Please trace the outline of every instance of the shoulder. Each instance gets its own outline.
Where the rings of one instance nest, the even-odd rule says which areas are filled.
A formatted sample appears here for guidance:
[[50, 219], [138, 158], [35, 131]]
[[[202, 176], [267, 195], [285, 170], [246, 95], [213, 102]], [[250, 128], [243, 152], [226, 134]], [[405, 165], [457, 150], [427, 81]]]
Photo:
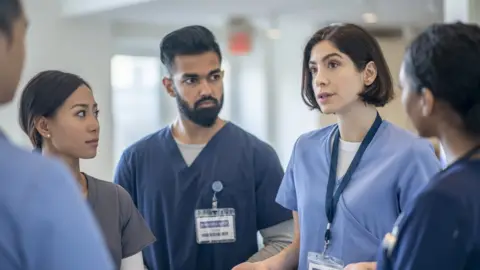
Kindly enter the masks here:
[[[418, 217], [431, 215], [434, 216], [436, 215], [443, 218], [453, 218], [454, 216], [461, 217], [465, 217], [464, 213], [466, 208], [464, 204], [464, 199], [462, 195], [457, 193], [455, 187], [452, 191], [447, 188], [451, 185], [439, 184], [427, 186], [418, 196], [412, 205], [412, 209], [407, 212]], [[432, 223], [442, 222], [442, 220], [428, 220], [434, 222]]]
[[33, 154], [10, 144], [9, 146], [1, 146], [0, 159], [0, 185], [5, 188], [0, 188], [0, 205], [4, 214], [10, 215], [16, 219], [29, 218], [38, 211], [38, 207], [45, 205], [58, 193], [61, 195], [70, 196], [75, 193], [74, 181], [66, 168], [58, 161], [44, 157], [38, 154]]
[[104, 193], [114, 194], [117, 198], [120, 204], [120, 206], [127, 204], [131, 201], [131, 198], [128, 192], [121, 186], [115, 183], [98, 179], [89, 175], [86, 176], [90, 178], [90, 181], [95, 181], [95, 183], [99, 192]]
[[272, 146], [268, 143], [260, 139], [256, 136], [249, 132], [234, 124], [230, 122], [228, 123], [229, 133], [236, 137], [234, 141], [240, 142], [239, 143], [243, 149], [253, 151], [255, 155], [266, 156], [277, 156], [276, 152]]
[[[65, 182], [70, 182], [71, 176], [66, 167], [59, 161], [52, 158], [43, 157], [39, 154], [32, 153], [12, 145], [5, 147], [1, 146], [0, 161], [0, 184], [5, 187], [9, 187], [5, 189], [0, 189], [0, 193], [4, 192], [10, 196], [21, 195], [16, 193], [30, 193], [36, 189], [41, 189], [46, 192], [50, 189], [54, 193], [52, 187], [59, 185]], [[0, 198], [5, 197], [0, 195]]]
[[480, 186], [477, 180], [480, 171], [477, 166], [480, 162], [475, 165], [476, 169], [469, 168], [464, 164], [458, 164], [436, 174], [435, 176], [425, 190], [425, 192], [446, 194], [452, 197], [461, 198], [463, 202], [472, 202], [480, 204], [476, 191]]
[[313, 148], [310, 146], [315, 145], [321, 145], [326, 142], [327, 144], [325, 145], [329, 145], [328, 143], [331, 135], [337, 125], [333, 124], [334, 125], [329, 125], [320, 129], [315, 130], [302, 134], [296, 141], [294, 146], [294, 150], [295, 152], [307, 150]]
[[144, 152], [153, 147], [160, 144], [161, 140], [165, 139], [168, 134], [169, 131], [170, 133], [170, 128], [167, 126], [160, 130], [145, 136], [126, 148], [123, 154], [123, 158], [131, 158], [131, 157], [136, 155], [140, 155]]
[[396, 153], [398, 156], [411, 161], [413, 157], [418, 160], [423, 158], [428, 157], [436, 159], [435, 152], [433, 145], [428, 139], [422, 138], [415, 134], [409, 131], [399, 127], [385, 120], [381, 132], [381, 136], [377, 142], [383, 146], [378, 148], [391, 153]]

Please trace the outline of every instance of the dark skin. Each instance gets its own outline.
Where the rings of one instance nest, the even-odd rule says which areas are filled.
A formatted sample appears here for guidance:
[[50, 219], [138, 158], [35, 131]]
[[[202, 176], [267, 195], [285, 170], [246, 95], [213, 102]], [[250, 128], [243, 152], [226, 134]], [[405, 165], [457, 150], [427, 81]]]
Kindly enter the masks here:
[[[403, 65], [400, 74], [400, 86], [402, 90], [402, 102], [407, 113], [418, 131], [420, 136], [425, 137], [434, 137], [439, 139], [446, 153], [449, 163], [453, 163], [464, 155], [469, 151], [480, 144], [480, 136], [473, 134], [466, 130], [463, 120], [459, 114], [450, 106], [448, 102], [435, 98], [433, 93], [429, 88], [424, 88], [419, 92], [412, 87], [412, 83], [405, 70]], [[478, 154], [473, 157], [479, 157]]]

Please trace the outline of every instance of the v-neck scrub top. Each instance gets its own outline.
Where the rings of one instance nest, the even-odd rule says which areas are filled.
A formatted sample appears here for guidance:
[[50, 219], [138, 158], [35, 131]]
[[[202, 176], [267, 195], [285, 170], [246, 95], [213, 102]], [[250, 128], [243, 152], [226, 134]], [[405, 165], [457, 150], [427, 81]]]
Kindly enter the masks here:
[[[375, 260], [378, 247], [384, 235], [389, 232], [400, 213], [405, 209], [406, 205], [416, 197], [432, 176], [440, 170], [440, 165], [431, 143], [395, 126], [387, 121], [383, 121], [373, 139], [366, 149], [362, 158], [349, 183], [340, 197], [331, 229], [331, 242], [326, 253], [342, 260], [345, 264]], [[323, 253], [325, 231], [328, 223], [325, 209], [327, 184], [329, 178], [332, 138], [336, 125], [332, 125], [322, 129], [313, 131], [303, 135], [297, 140], [281, 186], [277, 196], [277, 202], [287, 208], [298, 212], [301, 238], [299, 270], [307, 270], [308, 252]], [[341, 182], [342, 178], [336, 179]]]
[[[210, 140], [191, 163], [186, 162], [173, 135], [170, 126], [146, 137], [127, 149], [121, 157], [114, 180], [127, 190], [152, 229], [158, 240], [144, 251], [146, 266], [151, 270], [227, 270], [247, 260], [258, 251], [257, 232], [264, 229], [292, 219], [292, 212], [275, 203], [275, 197], [283, 176], [283, 169], [276, 153], [269, 145], [232, 123], [226, 123]], [[236, 240], [230, 243], [198, 244], [196, 239], [195, 210], [212, 208], [213, 191], [212, 186], [217, 181], [222, 183], [223, 188], [216, 195], [218, 202], [218, 208], [233, 208], [235, 212], [235, 222]]]
[[103, 181], [85, 174], [88, 188], [87, 199], [101, 228], [103, 235], [112, 257], [118, 269], [120, 269], [122, 259], [129, 257], [138, 253], [156, 240], [154, 236], [134, 204], [129, 194], [120, 186], [111, 182]]

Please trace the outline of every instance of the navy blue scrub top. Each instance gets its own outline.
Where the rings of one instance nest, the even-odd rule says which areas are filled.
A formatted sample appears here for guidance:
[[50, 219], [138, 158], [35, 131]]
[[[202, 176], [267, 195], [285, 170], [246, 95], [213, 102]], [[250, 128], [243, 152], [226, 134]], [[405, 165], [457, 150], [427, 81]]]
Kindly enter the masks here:
[[[232, 123], [227, 123], [208, 143], [189, 168], [185, 162], [169, 127], [163, 129], [139, 141], [125, 151], [121, 159], [116, 172], [115, 181], [127, 190], [158, 240], [143, 251], [146, 266], [151, 270], [184, 270], [206, 269], [213, 270], [225, 270], [245, 261], [258, 251], [257, 231], [277, 224], [292, 219], [292, 213], [274, 201], [284, 173], [276, 152], [267, 144]], [[221, 181], [224, 189], [217, 194], [218, 208], [234, 208], [236, 217], [236, 239], [235, 243], [211, 244], [197, 244], [195, 226], [195, 209], [211, 208], [213, 194], [212, 183], [216, 181]]]
[[415, 270], [420, 269], [453, 270], [480, 269], [480, 159], [459, 161], [437, 175], [427, 187], [407, 209], [402, 217], [397, 221], [397, 225], [389, 237], [390, 241], [385, 241], [380, 251], [377, 267], [378, 270]]

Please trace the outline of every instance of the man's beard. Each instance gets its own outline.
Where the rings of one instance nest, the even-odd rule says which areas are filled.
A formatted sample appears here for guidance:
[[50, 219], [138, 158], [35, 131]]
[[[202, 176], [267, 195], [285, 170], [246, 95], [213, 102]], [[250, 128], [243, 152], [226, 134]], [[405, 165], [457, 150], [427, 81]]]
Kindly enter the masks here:
[[[196, 124], [203, 127], [210, 127], [214, 125], [223, 106], [223, 102], [224, 98], [222, 94], [220, 101], [210, 96], [203, 97], [194, 104], [192, 109], [188, 104], [187, 101], [183, 100], [177, 92], [176, 101], [180, 111], [181, 115]], [[215, 106], [198, 108], [204, 102], [213, 102]]]

